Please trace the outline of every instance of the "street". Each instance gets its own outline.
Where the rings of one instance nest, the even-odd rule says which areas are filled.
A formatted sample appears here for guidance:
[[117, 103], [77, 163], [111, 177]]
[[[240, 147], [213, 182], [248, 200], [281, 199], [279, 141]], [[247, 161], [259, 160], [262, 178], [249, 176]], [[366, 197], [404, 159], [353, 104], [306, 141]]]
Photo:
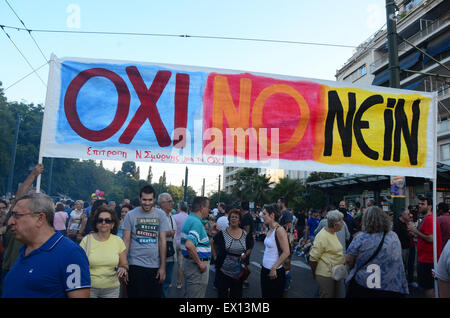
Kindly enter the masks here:
[[[318, 298], [317, 283], [312, 279], [310, 268], [303, 257], [293, 255], [291, 262], [291, 287], [288, 293], [288, 298]], [[261, 298], [260, 279], [260, 271], [264, 250], [264, 244], [261, 242], [255, 242], [250, 259], [250, 269], [251, 273], [249, 277], [249, 288], [243, 290], [243, 298]], [[172, 285], [169, 290], [168, 297], [171, 298], [184, 298], [184, 284], [181, 289], [176, 289], [176, 269], [174, 269], [173, 280]], [[205, 298], [217, 298], [217, 292], [213, 286], [215, 271], [214, 265], [211, 265], [210, 270], [209, 282]], [[424, 297], [423, 291], [419, 288], [410, 288], [408, 298], [420, 298]]]
[[[311, 278], [311, 271], [309, 267], [306, 263], [303, 257], [293, 256], [291, 264], [292, 264], [291, 273], [292, 277], [291, 282], [291, 287], [288, 294], [288, 298], [313, 298], [317, 283]], [[250, 269], [251, 273], [249, 277], [249, 288], [243, 290], [243, 298], [261, 298], [260, 279], [260, 269], [264, 251], [264, 244], [256, 241], [250, 258]], [[213, 284], [215, 273], [214, 265], [211, 264], [209, 282], [206, 294], [206, 298], [217, 298], [217, 291], [213, 288]], [[172, 286], [169, 291], [168, 297], [173, 298], [184, 298], [184, 286], [180, 289], [176, 289], [176, 273], [174, 273]]]

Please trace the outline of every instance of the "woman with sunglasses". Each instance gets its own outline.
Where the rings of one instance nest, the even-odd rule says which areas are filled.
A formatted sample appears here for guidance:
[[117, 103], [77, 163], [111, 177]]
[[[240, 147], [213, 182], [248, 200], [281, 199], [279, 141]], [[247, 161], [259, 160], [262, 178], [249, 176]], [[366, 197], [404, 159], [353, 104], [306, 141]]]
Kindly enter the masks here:
[[128, 264], [125, 245], [121, 238], [115, 234], [117, 234], [119, 222], [117, 215], [112, 209], [106, 206], [101, 206], [96, 209], [92, 222], [91, 228], [94, 232], [84, 237], [80, 245], [85, 251], [89, 259], [91, 279], [91, 283], [90, 298], [119, 298], [120, 290], [120, 279], [126, 283], [128, 279]]

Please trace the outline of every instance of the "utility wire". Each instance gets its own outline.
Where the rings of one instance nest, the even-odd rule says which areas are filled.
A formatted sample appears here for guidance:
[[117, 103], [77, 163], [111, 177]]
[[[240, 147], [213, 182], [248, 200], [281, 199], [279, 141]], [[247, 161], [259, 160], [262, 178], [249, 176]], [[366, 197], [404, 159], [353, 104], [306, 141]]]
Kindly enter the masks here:
[[25, 24], [21, 18], [20, 18], [16, 12], [12, 7], [7, 0], [5, 0], [6, 3], [10, 8], [16, 16], [18, 19], [28, 32], [30, 36], [39, 50], [44, 59], [47, 63], [49, 62], [42, 50], [35, 39], [31, 33], [31, 30], [27, 28]]
[[23, 80], [39, 70], [48, 64], [50, 62], [47, 62], [45, 63], [36, 69], [29, 73], [12, 84], [3, 90], [6, 91], [10, 88], [14, 86]]
[[[234, 37], [216, 36], [177, 34], [149, 33], [127, 32], [116, 32], [94, 31], [59, 30], [39, 29], [31, 29], [18, 27], [14, 27], [5, 25], [0, 25], [0, 27], [5, 28], [15, 29], [18, 31], [39, 32], [42, 33], [54, 33], [77, 34], [88, 34], [111, 35], [141, 36], [166, 37], [200, 38], [201, 39], [229, 40], [243, 41], [264, 42], [274, 43], [293, 44], [306, 45], [327, 46], [332, 47], [353, 48], [357, 48], [360, 46], [355, 46], [329, 43], [309, 42], [298, 41], [280, 40], [253, 38]], [[370, 49], [374, 49], [376, 47], [366, 47]]]
[[31, 64], [21, 51], [17, 46], [10, 36], [9, 35], [5, 30], [3, 26], [1, 24], [0, 26], [1, 28], [5, 34], [12, 43], [14, 46], [19, 52], [29, 66], [40, 80], [44, 86], [45, 87], [47, 86], [40, 76], [39, 75]]

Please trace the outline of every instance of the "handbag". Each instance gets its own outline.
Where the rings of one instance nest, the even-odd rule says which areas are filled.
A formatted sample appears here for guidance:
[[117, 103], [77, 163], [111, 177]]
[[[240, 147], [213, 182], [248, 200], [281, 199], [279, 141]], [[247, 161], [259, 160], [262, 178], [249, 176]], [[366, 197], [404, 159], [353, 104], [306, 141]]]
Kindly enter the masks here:
[[241, 265], [245, 265], [241, 267], [241, 271], [239, 275], [238, 274], [238, 279], [241, 280], [245, 281], [248, 277], [250, 275], [250, 271], [248, 266], [247, 264], [243, 264]]
[[376, 257], [376, 256], [379, 252], [380, 251], [385, 239], [386, 232], [384, 232], [383, 235], [382, 239], [376, 250], [372, 256], [361, 266], [357, 269], [356, 269], [354, 274], [353, 276], [348, 283], [348, 286], [346, 296], [347, 298], [358, 297], [359, 292], [358, 294], [357, 290], [362, 288], [363, 289], [368, 289], [365, 287], [363, 287], [358, 284], [357, 283], [355, 279], [356, 275], [358, 271], [369, 263], [372, 259]]
[[[167, 240], [166, 245], [166, 259], [167, 257], [171, 257], [175, 254], [175, 250], [173, 244], [173, 240]], [[173, 230], [173, 223], [172, 218], [170, 215], [169, 217]]]
[[167, 241], [166, 246], [167, 248], [166, 257], [170, 257], [174, 255], [175, 253], [175, 251], [173, 245], [173, 241]]
[[337, 281], [340, 281], [344, 279], [348, 276], [348, 270], [346, 265], [342, 264], [341, 265], [337, 265], [332, 267], [332, 278]]
[[89, 259], [89, 255], [91, 244], [91, 234], [89, 234], [87, 235], [86, 250], [86, 254]]

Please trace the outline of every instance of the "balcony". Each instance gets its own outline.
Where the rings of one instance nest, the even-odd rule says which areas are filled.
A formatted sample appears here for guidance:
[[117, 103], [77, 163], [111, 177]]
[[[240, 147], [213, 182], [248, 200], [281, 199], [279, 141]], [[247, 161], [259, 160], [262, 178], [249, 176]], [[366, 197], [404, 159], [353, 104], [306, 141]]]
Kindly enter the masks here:
[[450, 137], [450, 120], [446, 120], [437, 123], [437, 136], [438, 140], [443, 139], [447, 137]]
[[445, 83], [445, 84], [438, 88], [437, 90], [438, 96], [438, 100], [441, 101], [449, 98], [450, 96], [450, 85], [449, 83]]
[[[447, 15], [436, 20], [431, 24], [427, 27], [407, 39], [411, 43], [417, 46], [432, 35], [448, 27], [450, 23], [450, 17]], [[384, 53], [382, 56], [370, 64], [370, 71], [372, 74], [378, 70], [382, 67], [388, 65], [388, 53]], [[412, 49], [412, 47], [404, 41], [398, 45], [398, 55], [399, 57], [406, 52]]]

